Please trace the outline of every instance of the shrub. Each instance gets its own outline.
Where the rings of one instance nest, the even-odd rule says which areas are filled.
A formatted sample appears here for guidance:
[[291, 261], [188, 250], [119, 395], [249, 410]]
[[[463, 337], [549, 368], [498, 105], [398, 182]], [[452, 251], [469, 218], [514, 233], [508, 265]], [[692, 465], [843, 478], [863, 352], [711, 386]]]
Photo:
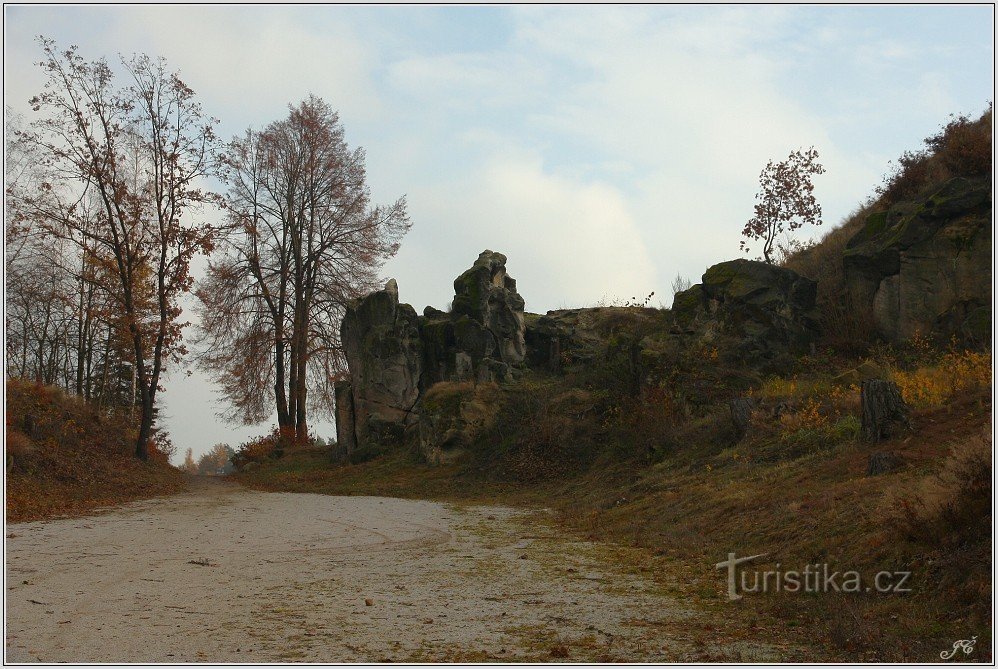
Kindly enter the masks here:
[[890, 379], [897, 384], [904, 400], [914, 408], [931, 408], [940, 406], [957, 394], [966, 390], [985, 388], [991, 384], [992, 357], [990, 352], [983, 352], [951, 350], [941, 356], [936, 364], [916, 368], [910, 371], [894, 368], [889, 373]]
[[231, 459], [235, 469], [241, 469], [251, 462], [259, 462], [279, 454], [282, 441], [282, 435], [280, 429], [274, 428], [270, 433], [250, 440], [240, 445]]
[[991, 455], [992, 437], [988, 429], [979, 434], [952, 444], [948, 457], [939, 473], [924, 479], [911, 491], [894, 495], [888, 502], [888, 515], [907, 539], [922, 543], [954, 546], [969, 541], [989, 541], [991, 521], [991, 482], [992, 470]]
[[884, 177], [884, 183], [877, 189], [882, 210], [897, 202], [917, 198], [925, 188], [957, 176], [976, 176], [991, 172], [992, 118], [992, 109], [990, 104], [988, 108], [976, 121], [965, 115], [956, 116], [936, 134], [924, 140], [926, 148], [920, 151], [906, 152], [899, 158], [893, 170]]

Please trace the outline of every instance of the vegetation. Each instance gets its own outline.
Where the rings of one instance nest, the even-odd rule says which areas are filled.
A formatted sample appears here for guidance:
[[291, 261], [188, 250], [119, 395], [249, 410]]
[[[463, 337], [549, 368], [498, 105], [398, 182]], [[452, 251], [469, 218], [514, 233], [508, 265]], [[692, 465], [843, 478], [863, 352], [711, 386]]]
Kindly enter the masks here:
[[[918, 345], [879, 349], [876, 365], [929, 380], [943, 357], [949, 362], [951, 386], [961, 390], [914, 406], [914, 434], [873, 445], [860, 440], [859, 387], [833, 383], [834, 371], [859, 362], [824, 353], [804, 357], [791, 375], [739, 381], [733, 370], [726, 375], [728, 390], [709, 400], [697, 394], [696, 360], [713, 352], [698, 352], [678, 362], [686, 377], [671, 388], [629, 395], [627, 366], [608, 347], [598, 360], [570, 368], [565, 377], [532, 374], [506, 389], [491, 429], [474, 430], [475, 441], [463, 459], [438, 466], [427, 465], [415, 450], [400, 450], [364, 463], [330, 467], [328, 449], [308, 449], [264, 461], [235, 475], [244, 484], [270, 490], [431, 498], [461, 503], [497, 503], [554, 508], [562, 528], [586, 538], [637, 548], [643, 568], [656, 563], [664, 574], [685, 574], [704, 607], [725, 602], [724, 580], [713, 565], [730, 551], [770, 554], [772, 562], [759, 561], [758, 569], [823, 562], [870, 576], [880, 570], [913, 571], [911, 594], [745, 595], [762, 624], [800, 631], [801, 641], [821, 656], [858, 660], [931, 660], [955, 639], [977, 634], [984, 649], [989, 632], [989, 535], [983, 528], [990, 526], [990, 355], [969, 351], [936, 352]], [[756, 405], [747, 433], [739, 439], [723, 399], [747, 382]], [[883, 476], [865, 476], [870, 454], [886, 450], [899, 453], [905, 465]]]
[[903, 153], [872, 197], [857, 208], [838, 226], [831, 230], [817, 243], [789, 253], [781, 264], [817, 282], [818, 286], [817, 301], [825, 344], [845, 353], [863, 354], [874, 339], [872, 323], [868, 313], [853, 303], [853, 298], [846, 286], [842, 260], [847, 242], [864, 226], [871, 214], [885, 211], [894, 204], [926, 193], [951, 178], [979, 176], [991, 172], [992, 139], [992, 105], [976, 119], [961, 115], [955, 117], [936, 134], [925, 139], [925, 150]]
[[[991, 414], [992, 357], [990, 350], [916, 337], [900, 345], [878, 342], [865, 314], [849, 305], [840, 263], [846, 243], [870, 213], [886, 208], [899, 191], [887, 188], [816, 246], [791, 252], [785, 264], [819, 282], [818, 312], [826, 333], [819, 346], [768, 377], [744, 364], [723, 334], [683, 347], [661, 333], [669, 329], [665, 313], [636, 304], [592, 309], [584, 326], [600, 343], [594, 350], [561, 350], [561, 374], [529, 372], [504, 388], [488, 424], [463, 433], [468, 445], [462, 458], [437, 466], [426, 465], [415, 448], [395, 451], [365, 463], [331, 467], [323, 450], [301, 451], [235, 474], [245, 484], [271, 490], [432, 498], [462, 503], [502, 503], [553, 508], [562, 527], [583, 537], [633, 548], [640, 568], [691, 584], [684, 594], [704, 606], [741, 606], [758, 626], [785, 629], [818, 657], [863, 661], [933, 661], [956, 640], [978, 636], [978, 660], [991, 661]], [[760, 569], [826, 563], [833, 569], [858, 571], [867, 579], [880, 571], [911, 572], [910, 593], [755, 593], [736, 604], [726, 604], [725, 579], [713, 566], [730, 552], [767, 555], [752, 565]], [[978, 122], [959, 118], [932, 141], [923, 161], [939, 169], [894, 174], [891, 180], [931, 188], [931, 179], [979, 170], [984, 145], [990, 156], [990, 110]], [[860, 383], [871, 375], [895, 381], [911, 411], [912, 432], [871, 444], [861, 436]], [[464, 410], [475, 393], [451, 384], [436, 392]], [[728, 402], [741, 397], [752, 401], [746, 427], [736, 425]], [[869, 465], [882, 453], [893, 454], [895, 466], [874, 476]]]
[[7, 410], [6, 457], [7, 478], [6, 515], [8, 523], [92, 512], [99, 508], [138, 499], [176, 492], [186, 488], [185, 477], [167, 462], [173, 448], [163, 435], [155, 435], [149, 446], [149, 459], [143, 462], [133, 457], [134, 441], [139, 430], [138, 419], [127, 410], [100, 409], [58, 388], [13, 379], [7, 382], [6, 394]]
[[742, 234], [746, 239], [739, 244], [744, 251], [749, 252], [748, 240], [762, 240], [764, 261], [771, 264], [774, 244], [780, 234], [792, 232], [807, 224], [821, 226], [821, 208], [814, 195], [813, 176], [821, 174], [825, 171], [823, 166], [817, 162], [818, 153], [813, 147], [806, 150], [793, 150], [785, 161], [776, 162], [770, 161], [760, 174], [760, 190], [756, 196], [755, 214], [745, 225]]
[[[146, 460], [155, 414], [155, 402], [165, 364], [183, 355], [179, 298], [191, 288], [190, 263], [198, 255], [210, 252], [215, 231], [211, 225], [190, 223], [188, 211], [213, 201], [213, 195], [198, 188], [199, 181], [210, 172], [215, 151], [214, 120], [204, 114], [192, 91], [162, 61], [139, 55], [121, 62], [130, 82], [119, 85], [105, 60], [87, 62], [71, 47], [61, 53], [52, 40], [40, 39], [45, 58], [41, 64], [47, 79], [44, 91], [30, 101], [38, 117], [19, 138], [36, 159], [32, 189], [15, 190], [15, 220], [38, 235], [57, 240], [68, 252], [81, 306], [78, 327], [77, 390], [83, 385], [81, 377], [95, 342], [93, 335], [94, 305], [105, 304], [109, 310], [109, 339], [127, 345], [140, 414], [135, 453]], [[44, 338], [38, 346], [47, 349]]]
[[410, 227], [403, 198], [388, 207], [372, 207], [366, 182], [363, 149], [349, 150], [337, 115], [327, 103], [313, 96], [290, 109], [288, 117], [230, 143], [224, 174], [230, 184], [226, 203], [231, 226], [197, 291], [204, 354], [200, 362], [219, 382], [232, 408], [230, 417], [252, 423], [264, 421], [276, 409], [280, 434], [304, 444], [308, 440], [307, 410], [331, 415], [333, 384], [345, 368], [338, 335], [346, 301], [374, 289], [381, 265], [398, 251], [398, 241]]

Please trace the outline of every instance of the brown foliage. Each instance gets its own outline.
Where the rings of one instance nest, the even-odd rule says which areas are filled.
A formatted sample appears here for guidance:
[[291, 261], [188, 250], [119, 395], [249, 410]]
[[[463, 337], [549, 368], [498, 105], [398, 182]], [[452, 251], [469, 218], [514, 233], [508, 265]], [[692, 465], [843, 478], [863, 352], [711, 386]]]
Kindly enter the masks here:
[[939, 473], [922, 479], [914, 489], [897, 493], [888, 510], [888, 517], [894, 527], [908, 539], [934, 546], [958, 546], [967, 541], [979, 541], [987, 537], [991, 522], [991, 475], [992, 471], [991, 452], [992, 440], [990, 429], [951, 444], [947, 459]]
[[745, 224], [742, 234], [746, 239], [740, 242], [740, 247], [748, 253], [748, 240], [757, 239], [763, 241], [763, 254], [767, 263], [772, 263], [771, 255], [776, 238], [785, 231], [791, 232], [808, 224], [821, 226], [821, 208], [813, 194], [814, 188], [812, 176], [821, 174], [826, 170], [817, 162], [818, 152], [812, 147], [807, 150], [793, 150], [785, 161], [776, 162], [770, 161], [760, 174], [760, 190], [756, 195], [755, 216]]
[[296, 442], [307, 442], [307, 412], [328, 413], [333, 405], [333, 384], [345, 370], [339, 335], [345, 302], [376, 287], [380, 266], [397, 252], [399, 241], [410, 226], [403, 197], [388, 207], [372, 206], [366, 180], [364, 151], [347, 147], [339, 117], [326, 102], [312, 95], [290, 109], [287, 117], [231, 142], [226, 160], [228, 232], [198, 291], [203, 341], [206, 351], [200, 362], [219, 382], [232, 410], [225, 417], [252, 423], [262, 421], [276, 409], [280, 427], [293, 431]]
[[992, 165], [992, 105], [976, 121], [965, 115], [955, 116], [936, 134], [924, 139], [926, 149], [906, 152], [895, 162], [892, 171], [884, 177], [884, 183], [876, 189], [879, 196], [878, 211], [898, 202], [916, 198], [926, 188], [957, 176], [973, 176], [990, 173]]
[[43, 91], [29, 102], [37, 116], [25, 138], [38, 154], [46, 177], [37, 190], [21, 198], [22, 211], [41, 226], [46, 234], [77, 247], [80, 258], [101, 269], [102, 289], [110, 298], [111, 319], [121, 331], [131, 352], [141, 410], [135, 449], [137, 457], [148, 458], [156, 395], [165, 365], [183, 355], [180, 297], [191, 289], [190, 263], [196, 255], [210, 253], [215, 232], [212, 225], [187, 223], [188, 210], [216, 202], [214, 195], [199, 188], [200, 181], [210, 173], [215, 152], [214, 120], [203, 113], [190, 88], [166, 68], [165, 61], [139, 54], [120, 63], [129, 81], [121, 85], [105, 60], [85, 61], [73, 46], [61, 52], [51, 39], [38, 39], [45, 57], [39, 64], [48, 79]]
[[57, 388], [16, 380], [8, 380], [6, 392], [7, 406], [7, 520], [14, 522], [84, 512], [98, 507], [176, 491], [185, 486], [180, 472], [155, 455], [146, 463], [132, 457], [135, 437], [138, 431], [136, 422], [128, 413], [103, 411], [79, 398], [66, 394]]

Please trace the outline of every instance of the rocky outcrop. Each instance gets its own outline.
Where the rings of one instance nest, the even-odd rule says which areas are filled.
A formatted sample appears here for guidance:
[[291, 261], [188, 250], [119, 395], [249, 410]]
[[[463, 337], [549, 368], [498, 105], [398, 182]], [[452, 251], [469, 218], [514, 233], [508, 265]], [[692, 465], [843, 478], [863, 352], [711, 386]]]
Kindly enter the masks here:
[[526, 353], [524, 313], [524, 301], [516, 289], [516, 281], [506, 273], [506, 258], [503, 254], [485, 250], [471, 267], [454, 281], [455, 294], [451, 314], [427, 307], [420, 321], [420, 330], [424, 343], [424, 369], [423, 387], [427, 388], [440, 381], [507, 381], [512, 379], [513, 370], [525, 361]]
[[675, 294], [672, 311], [678, 325], [684, 332], [695, 332], [708, 340], [719, 334], [735, 337], [743, 354], [768, 357], [776, 353], [801, 348], [815, 339], [818, 333], [818, 323], [815, 311], [816, 283], [788, 269], [761, 262], [739, 259], [714, 265], [704, 273], [702, 283]]
[[863, 229], [848, 242], [843, 260], [845, 273], [853, 304], [870, 311], [877, 330], [884, 338], [895, 341], [907, 340], [917, 334], [949, 337], [953, 335], [976, 341], [990, 341], [991, 313], [991, 183], [985, 178], [954, 178], [921, 201], [897, 203], [887, 211], [871, 215]]
[[345, 455], [352, 457], [355, 450], [374, 449], [401, 441], [406, 431], [417, 424], [419, 418], [414, 412], [418, 399], [423, 356], [416, 312], [409, 304], [399, 304], [396, 281], [390, 280], [384, 289], [352, 302], [347, 307], [341, 329], [341, 338], [350, 374], [350, 382], [342, 382], [336, 388], [337, 401], [338, 439]]
[[420, 424], [421, 399], [427, 390], [442, 381], [486, 383], [509, 381], [526, 356], [523, 298], [516, 291], [516, 281], [505, 273], [506, 256], [485, 250], [471, 268], [455, 280], [455, 297], [451, 314], [427, 307], [420, 318], [409, 304], [400, 304], [395, 280], [389, 281], [385, 288], [349, 304], [340, 330], [350, 378], [336, 385], [338, 452], [347, 457], [401, 443], [418, 430], [437, 429]]
[[444, 382], [436, 384], [427, 391], [421, 402], [419, 430], [419, 444], [422, 455], [431, 464], [444, 464], [453, 460], [465, 452], [480, 434], [494, 423], [501, 399], [499, 387], [493, 383], [474, 384], [469, 382]]

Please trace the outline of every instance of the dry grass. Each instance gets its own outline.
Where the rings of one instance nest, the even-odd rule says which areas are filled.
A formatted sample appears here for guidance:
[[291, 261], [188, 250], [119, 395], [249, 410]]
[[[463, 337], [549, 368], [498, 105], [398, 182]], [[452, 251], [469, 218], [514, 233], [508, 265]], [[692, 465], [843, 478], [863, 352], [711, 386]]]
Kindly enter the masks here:
[[8, 378], [6, 394], [8, 418], [6, 442], [7, 483], [6, 514], [8, 523], [79, 514], [132, 500], [175, 492], [186, 488], [185, 476], [168, 464], [167, 457], [152, 445], [149, 462], [142, 462], [134, 457], [134, 442], [137, 432], [134, 422], [127, 415], [102, 412], [78, 398], [66, 395], [58, 389]]

